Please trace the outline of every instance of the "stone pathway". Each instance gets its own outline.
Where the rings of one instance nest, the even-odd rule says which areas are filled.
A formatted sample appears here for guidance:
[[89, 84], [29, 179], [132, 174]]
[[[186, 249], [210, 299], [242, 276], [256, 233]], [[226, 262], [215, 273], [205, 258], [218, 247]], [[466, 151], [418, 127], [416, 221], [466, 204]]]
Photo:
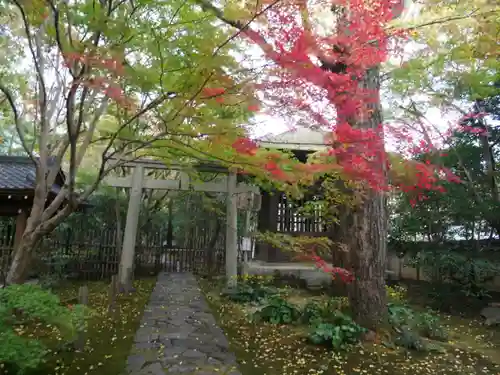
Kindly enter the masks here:
[[140, 327], [136, 333], [134, 346], [128, 358], [127, 372], [132, 375], [162, 375], [173, 374], [196, 375], [241, 375], [237, 368], [235, 356], [229, 350], [229, 345], [222, 330], [218, 327], [193, 275], [188, 273], [161, 273], [145, 310]]

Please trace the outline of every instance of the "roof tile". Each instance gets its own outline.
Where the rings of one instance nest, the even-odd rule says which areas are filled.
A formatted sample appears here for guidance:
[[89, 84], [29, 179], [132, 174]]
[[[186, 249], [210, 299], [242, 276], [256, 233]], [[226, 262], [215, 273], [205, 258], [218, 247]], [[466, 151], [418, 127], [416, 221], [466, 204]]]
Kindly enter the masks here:
[[[33, 189], [35, 188], [36, 174], [36, 169], [34, 164], [30, 158], [17, 156], [0, 156], [0, 189], [7, 190], [20, 190]], [[56, 193], [59, 189], [59, 186], [54, 185], [51, 190]]]

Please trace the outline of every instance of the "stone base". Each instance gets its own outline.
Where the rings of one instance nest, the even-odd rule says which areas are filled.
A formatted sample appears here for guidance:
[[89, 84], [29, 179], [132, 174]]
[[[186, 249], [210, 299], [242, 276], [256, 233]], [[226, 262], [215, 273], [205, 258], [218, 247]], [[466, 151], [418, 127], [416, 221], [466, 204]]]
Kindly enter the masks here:
[[315, 264], [303, 263], [280, 263], [257, 261], [243, 262], [242, 270], [243, 274], [253, 275], [272, 276], [278, 273], [283, 276], [287, 276], [296, 278], [305, 282], [308, 288], [314, 289], [315, 288], [319, 288], [332, 282], [332, 276], [316, 268]]
[[[316, 289], [332, 283], [332, 277], [331, 275], [320, 270], [313, 264], [309, 263], [303, 263], [285, 262], [283, 263], [267, 262], [256, 260], [243, 263], [242, 268], [242, 274], [255, 275], [272, 276], [277, 273], [283, 276], [288, 276], [296, 278], [305, 282], [306, 286], [311, 289]], [[397, 276], [394, 271], [386, 270], [386, 279], [393, 280], [397, 280]]]

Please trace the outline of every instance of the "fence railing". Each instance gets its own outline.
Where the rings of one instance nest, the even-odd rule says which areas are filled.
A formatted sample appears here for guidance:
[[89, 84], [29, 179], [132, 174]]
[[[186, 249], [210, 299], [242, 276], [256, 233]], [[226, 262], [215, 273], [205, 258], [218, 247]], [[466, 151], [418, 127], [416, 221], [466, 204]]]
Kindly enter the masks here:
[[[36, 277], [42, 275], [64, 275], [72, 278], [87, 279], [97, 279], [108, 278], [119, 271], [122, 233], [117, 233], [117, 228], [112, 227], [104, 228], [90, 228], [80, 225], [75, 228], [61, 227], [45, 238], [36, 249], [32, 268], [31, 277]], [[179, 245], [166, 240], [166, 230], [156, 229], [139, 233], [136, 246], [135, 267], [135, 274], [153, 273], [162, 271], [177, 272], [205, 272], [220, 273], [224, 271], [225, 253], [225, 244], [224, 231], [220, 231], [212, 236], [218, 236], [215, 242], [208, 230], [192, 234], [188, 241], [178, 241]], [[11, 224], [8, 230], [1, 231], [6, 225], [1, 225], [0, 232], [0, 283], [5, 276], [12, 259], [14, 230]]]

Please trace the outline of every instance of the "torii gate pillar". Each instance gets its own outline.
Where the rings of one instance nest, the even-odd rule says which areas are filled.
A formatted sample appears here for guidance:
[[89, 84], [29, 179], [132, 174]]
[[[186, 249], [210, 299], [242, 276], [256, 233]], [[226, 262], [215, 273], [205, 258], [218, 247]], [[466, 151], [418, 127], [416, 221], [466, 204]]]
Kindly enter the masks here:
[[237, 221], [237, 203], [236, 196], [237, 180], [236, 173], [231, 171], [227, 177], [227, 188], [226, 211], [226, 242], [225, 246], [226, 260], [226, 267], [227, 287], [230, 288], [237, 286], [237, 257], [238, 253]]
[[126, 221], [122, 252], [119, 270], [119, 277], [120, 289], [127, 291], [132, 290], [132, 278], [134, 262], [136, 240], [141, 203], [144, 175], [144, 167], [141, 165], [137, 165], [133, 170], [130, 193]]

